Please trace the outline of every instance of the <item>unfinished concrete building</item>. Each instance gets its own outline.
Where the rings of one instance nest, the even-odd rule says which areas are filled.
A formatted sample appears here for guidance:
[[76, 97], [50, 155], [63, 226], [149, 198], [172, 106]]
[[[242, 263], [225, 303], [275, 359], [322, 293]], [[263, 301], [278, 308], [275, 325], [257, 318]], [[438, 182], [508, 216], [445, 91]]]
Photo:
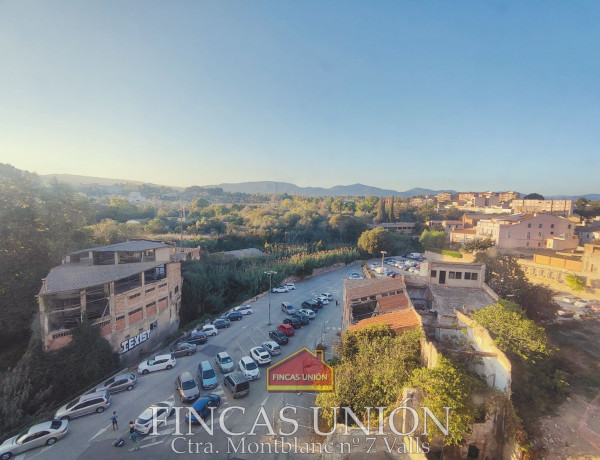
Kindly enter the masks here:
[[151, 348], [178, 328], [182, 283], [180, 262], [170, 262], [174, 249], [167, 244], [145, 240], [138, 240], [77, 251], [67, 255], [61, 265], [52, 269], [42, 283], [38, 297], [44, 346], [45, 350], [55, 350], [65, 346], [71, 341], [73, 329], [86, 318], [95, 326], [100, 328], [101, 335], [109, 341], [125, 363], [136, 361], [143, 350]]

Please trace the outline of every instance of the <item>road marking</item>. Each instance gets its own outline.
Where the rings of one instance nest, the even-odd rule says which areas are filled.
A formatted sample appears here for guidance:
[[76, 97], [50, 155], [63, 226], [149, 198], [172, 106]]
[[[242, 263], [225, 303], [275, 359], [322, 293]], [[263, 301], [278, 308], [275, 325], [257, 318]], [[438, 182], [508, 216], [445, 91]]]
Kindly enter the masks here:
[[261, 403], [260, 405], [263, 406], [265, 405], [269, 397], [268, 395]]
[[90, 440], [91, 441], [95, 439], [95, 438], [99, 436], [107, 430], [111, 425], [107, 425], [106, 427], [99, 430]]

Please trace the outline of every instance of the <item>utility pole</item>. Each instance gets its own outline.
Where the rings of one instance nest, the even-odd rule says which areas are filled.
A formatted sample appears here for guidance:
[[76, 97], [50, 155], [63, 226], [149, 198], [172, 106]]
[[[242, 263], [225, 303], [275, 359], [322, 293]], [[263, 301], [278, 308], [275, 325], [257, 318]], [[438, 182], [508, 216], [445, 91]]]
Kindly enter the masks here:
[[272, 280], [272, 276], [273, 274], [277, 274], [277, 272], [270, 270], [263, 273], [269, 276], [269, 283], [268, 304], [268, 321], [267, 325], [271, 327], [271, 295], [272, 283], [271, 285]]
[[381, 251], [382, 257], [382, 263], [381, 268], [382, 266], [382, 273], [384, 270], [384, 260], [385, 254], [388, 252], [386, 251]]

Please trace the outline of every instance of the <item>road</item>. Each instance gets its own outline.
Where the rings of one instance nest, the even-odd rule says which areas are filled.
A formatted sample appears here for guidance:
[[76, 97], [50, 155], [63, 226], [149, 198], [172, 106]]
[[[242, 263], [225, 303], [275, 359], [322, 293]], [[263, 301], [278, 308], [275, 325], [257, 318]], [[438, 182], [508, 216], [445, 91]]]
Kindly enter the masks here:
[[[258, 425], [252, 434], [235, 436], [224, 433], [218, 421], [222, 415], [226, 431], [250, 433], [262, 407], [276, 430], [290, 431], [291, 423], [280, 423], [278, 413], [283, 406], [290, 406], [283, 415], [296, 419], [299, 426], [295, 436], [302, 437], [310, 433], [312, 424], [309, 410], [317, 396], [313, 393], [275, 393], [266, 391], [266, 366], [261, 366], [261, 378], [250, 383], [251, 391], [247, 397], [234, 400], [230, 391], [222, 386], [223, 376], [217, 371], [221, 385], [209, 392], [220, 394], [223, 400], [216, 413], [213, 434], [194, 426], [192, 435], [187, 436], [188, 429], [184, 419], [185, 410], [181, 410], [181, 422], [178, 426], [173, 415], [166, 426], [161, 426], [157, 435], [140, 436], [140, 449], [134, 451], [132, 443], [128, 436], [128, 422], [135, 419], [148, 405], [165, 400], [174, 400], [177, 406], [183, 406], [175, 396], [175, 377], [186, 370], [195, 375], [199, 362], [208, 359], [212, 364], [218, 352], [227, 351], [236, 364], [242, 356], [249, 354], [249, 349], [268, 340], [268, 331], [275, 328], [285, 316], [280, 307], [282, 301], [288, 301], [298, 308], [302, 301], [327, 291], [333, 293], [334, 301], [320, 310], [310, 324], [298, 329], [288, 345], [282, 346], [282, 354], [274, 357], [273, 364], [305, 346], [312, 350], [320, 341], [327, 345], [326, 358], [332, 357], [332, 345], [341, 329], [341, 307], [336, 307], [335, 300], [341, 300], [344, 278], [354, 271], [358, 271], [358, 264], [296, 283], [296, 289], [287, 293], [271, 294], [271, 327], [267, 326], [269, 295], [251, 303], [254, 313], [232, 323], [231, 328], [219, 330], [219, 335], [210, 338], [206, 344], [200, 345], [197, 353], [189, 357], [178, 358], [176, 366], [171, 371], [162, 371], [139, 377], [139, 382], [134, 390], [113, 395], [111, 408], [102, 414], [94, 414], [71, 421], [69, 434], [54, 446], [36, 450], [16, 458], [20, 459], [67, 459], [103, 460], [110, 458], [137, 458], [154, 459], [177, 458], [196, 458], [205, 454], [204, 448], [212, 448], [211, 458], [257, 458], [257, 453], [242, 452], [239, 443], [273, 441], [263, 417], [258, 419]], [[113, 409], [118, 413], [119, 429], [113, 431], [110, 419]], [[119, 436], [126, 440], [125, 446], [117, 448], [111, 444]], [[258, 453], [258, 458], [280, 458], [276, 455], [271, 456]], [[178, 429], [185, 436], [177, 436]]]

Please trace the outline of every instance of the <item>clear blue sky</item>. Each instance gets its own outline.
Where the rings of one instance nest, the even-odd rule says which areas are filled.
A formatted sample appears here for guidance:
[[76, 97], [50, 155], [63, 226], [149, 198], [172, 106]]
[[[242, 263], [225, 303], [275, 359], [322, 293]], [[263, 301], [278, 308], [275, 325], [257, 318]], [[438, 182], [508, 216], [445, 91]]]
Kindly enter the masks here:
[[515, 190], [548, 194], [600, 193], [600, 1], [470, 1], [180, 1], [62, 1], [0, 0], [0, 161], [40, 173], [65, 173], [130, 179], [181, 186], [262, 180], [288, 181], [304, 187], [359, 183], [400, 190], [419, 187], [464, 190]]

